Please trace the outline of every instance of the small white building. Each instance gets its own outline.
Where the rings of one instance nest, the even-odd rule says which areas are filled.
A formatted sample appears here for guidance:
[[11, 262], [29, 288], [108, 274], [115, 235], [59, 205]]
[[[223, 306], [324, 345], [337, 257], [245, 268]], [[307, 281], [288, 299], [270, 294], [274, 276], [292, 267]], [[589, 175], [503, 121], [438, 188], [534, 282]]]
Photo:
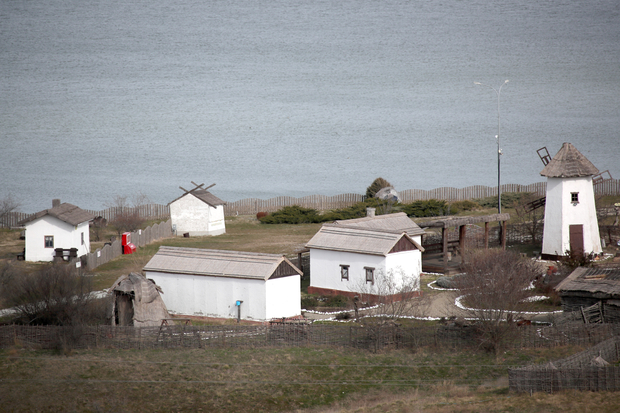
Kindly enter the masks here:
[[[306, 245], [310, 252], [310, 285], [307, 292], [313, 294], [354, 296], [360, 294], [378, 295], [388, 293], [397, 293], [402, 290], [419, 289], [419, 282], [422, 265], [422, 254], [421, 237], [424, 231], [403, 213], [399, 213], [349, 220], [337, 221], [331, 224], [325, 224]], [[388, 292], [383, 288], [388, 278], [391, 285]], [[403, 288], [403, 281], [413, 284], [413, 288]]]
[[567, 251], [579, 251], [587, 254], [591, 253], [598, 254], [602, 252], [595, 202], [593, 184], [593, 176], [599, 173], [598, 169], [570, 143], [564, 143], [561, 149], [545, 167], [540, 174], [547, 177], [546, 201], [545, 208], [542, 255], [545, 259], [553, 259], [566, 255]]
[[172, 247], [162, 246], [144, 268], [145, 275], [162, 288], [164, 302], [171, 313], [222, 318], [237, 318], [240, 313], [240, 319], [264, 321], [276, 318], [287, 318], [301, 315], [301, 271], [285, 257], [280, 255], [218, 250]]
[[220, 235], [226, 232], [225, 225], [224, 208], [225, 202], [209, 192], [205, 189], [201, 189], [197, 187], [169, 203], [171, 219], [171, 223], [177, 234], [181, 235], [187, 233], [191, 236]]
[[52, 208], [41, 211], [19, 222], [25, 227], [25, 261], [52, 261], [55, 254], [55, 249], [61, 248], [65, 250], [77, 249], [77, 258], [90, 252], [89, 221], [94, 220], [94, 215], [74, 205], [67, 203], [60, 204], [60, 200], [53, 200]]

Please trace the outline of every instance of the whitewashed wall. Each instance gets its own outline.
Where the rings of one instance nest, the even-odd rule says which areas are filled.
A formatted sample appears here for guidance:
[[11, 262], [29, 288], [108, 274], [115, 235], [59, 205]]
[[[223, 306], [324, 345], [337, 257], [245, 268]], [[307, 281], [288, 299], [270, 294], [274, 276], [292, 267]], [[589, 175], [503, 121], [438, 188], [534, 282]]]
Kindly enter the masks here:
[[[598, 253], [602, 252], [591, 176], [580, 178], [548, 178], [545, 211], [545, 221], [543, 235], [543, 254], [558, 255], [564, 255], [566, 251], [570, 249], [570, 240], [569, 225], [583, 225], [584, 247], [586, 253]], [[571, 192], [579, 192], [579, 202], [575, 204], [571, 203]]]
[[[146, 271], [146, 277], [154, 280], [164, 291], [162, 297], [168, 310], [177, 314], [224, 318], [237, 318], [236, 300], [241, 300], [241, 318], [251, 320], [266, 320], [278, 317], [288, 317], [301, 314], [300, 301], [300, 276], [295, 276], [266, 281], [261, 280], [177, 274]], [[298, 310], [294, 311], [295, 301]]]
[[192, 236], [217, 235], [225, 233], [225, 226], [224, 209], [223, 204], [214, 208], [190, 194], [181, 198], [170, 204], [170, 212], [172, 225], [176, 225], [176, 231], [179, 236], [187, 232]]
[[[78, 248], [78, 256], [84, 255], [90, 252], [89, 229], [88, 221], [76, 226], [71, 225], [51, 216], [47, 215], [25, 225], [26, 231], [26, 235], [25, 246], [26, 250], [25, 261], [52, 261], [56, 247], [65, 249]], [[44, 236], [54, 235], [54, 248], [45, 248]], [[84, 244], [81, 243], [81, 234], [84, 233]]]
[[[316, 249], [310, 249], [310, 286], [318, 288], [349, 292], [371, 292], [377, 288], [366, 283], [366, 276], [365, 267], [375, 267], [375, 278], [387, 274], [392, 274], [397, 282], [402, 275], [412, 277], [419, 288], [419, 279], [421, 271], [421, 254], [420, 250], [405, 251], [389, 254], [385, 256]], [[341, 280], [341, 265], [349, 265], [349, 280]]]
[[299, 275], [290, 276], [271, 279], [266, 282], [266, 315], [265, 319], [269, 319], [285, 317], [292, 317], [301, 315], [301, 279]]

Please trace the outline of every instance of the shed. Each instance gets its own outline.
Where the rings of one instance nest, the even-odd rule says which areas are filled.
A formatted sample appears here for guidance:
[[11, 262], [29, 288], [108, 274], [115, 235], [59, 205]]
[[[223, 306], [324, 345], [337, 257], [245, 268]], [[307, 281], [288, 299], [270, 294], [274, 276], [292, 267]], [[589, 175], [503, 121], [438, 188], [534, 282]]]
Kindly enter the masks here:
[[159, 326], [162, 324], [162, 320], [170, 318], [165, 305], [160, 295], [163, 291], [153, 281], [140, 274], [132, 272], [128, 275], [124, 275], [117, 279], [110, 289], [114, 295], [112, 311], [112, 325], [144, 327]]
[[171, 219], [171, 223], [176, 234], [187, 234], [190, 236], [203, 236], [208, 235], [213, 236], [222, 234], [226, 232], [225, 225], [224, 208], [225, 202], [202, 187], [204, 184], [199, 185], [193, 184], [197, 187], [188, 191], [180, 187], [186, 192], [178, 198], [169, 203]]
[[352, 297], [359, 294], [377, 295], [387, 293], [380, 288], [389, 279], [392, 286], [391, 293], [396, 293], [401, 290], [405, 282], [413, 283], [413, 289], [419, 289], [419, 279], [421, 271], [421, 259], [422, 245], [414, 238], [421, 239], [420, 228], [403, 214], [412, 225], [406, 223], [412, 235], [403, 229], [394, 229], [403, 223], [402, 216], [389, 216], [371, 217], [342, 221], [324, 225], [306, 245], [310, 252], [310, 285], [307, 292], [328, 295], [343, 295]]
[[264, 321], [277, 318], [301, 316], [301, 271], [283, 255], [246, 252], [162, 246], [143, 269], [147, 277], [152, 279], [165, 290], [164, 301], [169, 311], [179, 314], [226, 318], [235, 318], [239, 316], [243, 319]]
[[75, 258], [89, 253], [90, 248], [89, 229], [89, 222], [95, 217], [91, 213], [69, 203], [61, 203], [59, 199], [54, 199], [52, 203], [52, 208], [38, 212], [18, 223], [25, 226], [25, 261], [52, 261], [57, 251], [62, 256], [64, 251], [68, 256], [72, 249]]
[[563, 310], [567, 312], [581, 310], [598, 304], [601, 314], [600, 319], [606, 322], [620, 322], [620, 267], [578, 267], [566, 278], [555, 287], [561, 298]]

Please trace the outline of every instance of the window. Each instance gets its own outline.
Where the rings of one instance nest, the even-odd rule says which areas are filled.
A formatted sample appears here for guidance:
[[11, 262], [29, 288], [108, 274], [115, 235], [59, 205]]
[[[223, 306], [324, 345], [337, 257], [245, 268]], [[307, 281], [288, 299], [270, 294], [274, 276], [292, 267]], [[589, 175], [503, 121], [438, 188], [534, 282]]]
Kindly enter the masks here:
[[575, 204], [579, 203], [579, 196], [578, 198], [579, 193], [577, 192], [571, 192], [571, 203]]
[[340, 265], [341, 269], [341, 280], [349, 280], [349, 265]]
[[366, 281], [366, 283], [369, 283], [374, 284], [374, 271], [375, 269], [371, 267], [365, 267]]
[[44, 236], [45, 248], [54, 248], [54, 237], [52, 236]]
[[82, 232], [81, 235], [81, 245], [84, 245], [85, 241], [84, 243], [84, 232]]

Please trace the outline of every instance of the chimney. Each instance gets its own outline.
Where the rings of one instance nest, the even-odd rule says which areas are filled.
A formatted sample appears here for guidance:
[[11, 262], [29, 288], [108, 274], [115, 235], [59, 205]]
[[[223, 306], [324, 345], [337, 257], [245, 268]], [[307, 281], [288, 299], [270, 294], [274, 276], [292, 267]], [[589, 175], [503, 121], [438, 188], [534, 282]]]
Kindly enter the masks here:
[[366, 209], [367, 217], [375, 217], [375, 208], [367, 207]]
[[60, 199], [53, 199], [52, 202], [52, 208], [54, 208], [60, 206], [61, 202]]

